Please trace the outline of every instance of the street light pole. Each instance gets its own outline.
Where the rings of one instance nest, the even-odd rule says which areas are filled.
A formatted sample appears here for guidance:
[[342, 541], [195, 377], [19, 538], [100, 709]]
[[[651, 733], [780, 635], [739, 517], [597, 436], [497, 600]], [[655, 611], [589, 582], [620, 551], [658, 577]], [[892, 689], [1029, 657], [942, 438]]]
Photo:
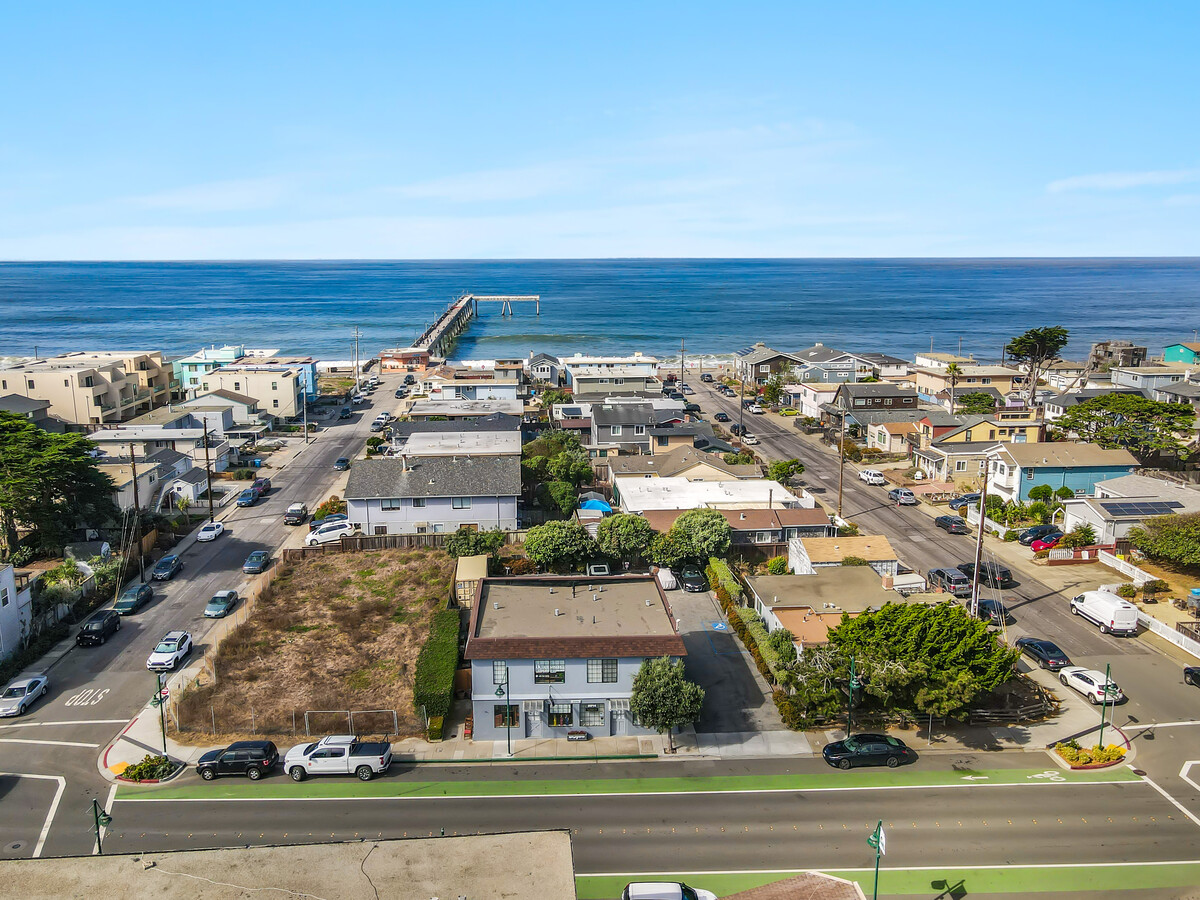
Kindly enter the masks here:
[[971, 615], [977, 618], [979, 613], [979, 592], [983, 545], [983, 540], [989, 468], [989, 460], [985, 459], [982, 463], [983, 474], [982, 489], [979, 500], [979, 508], [980, 514], [976, 544], [974, 569], [972, 574], [971, 595]]
[[850, 675], [848, 689], [848, 711], [846, 737], [849, 738], [852, 733], [852, 722], [854, 691], [858, 685], [857, 684], [855, 669], [855, 659], [851, 655], [850, 664]]
[[160, 714], [160, 723], [163, 745], [163, 755], [168, 756], [166, 739], [165, 718], [164, 701], [162, 695], [163, 691], [162, 674], [156, 672], [157, 688], [157, 697]]
[[93, 798], [92, 803], [92, 809], [94, 820], [96, 834], [98, 855], [103, 855], [102, 842], [102, 828], [110, 824], [112, 820], [110, 816], [101, 809], [97, 799]]
[[878, 896], [878, 882], [880, 858], [886, 851], [886, 841], [884, 831], [882, 827], [882, 820], [879, 820], [876, 828], [872, 834], [867, 840], [868, 844], [875, 850], [875, 866], [874, 875], [873, 900], [877, 900]]
[[505, 677], [504, 682], [496, 689], [496, 696], [504, 699], [504, 713], [506, 732], [506, 740], [507, 756], [512, 757], [511, 742], [511, 733], [512, 719], [511, 698], [509, 695], [509, 669], [505, 661]]
[[1101, 718], [1098, 742], [1098, 747], [1103, 749], [1103, 738], [1105, 722], [1108, 692], [1109, 694], [1109, 679], [1111, 663], [1106, 665], [1101, 704]]
[[838, 485], [837, 518], [842, 519], [845, 450], [845, 428], [846, 410], [842, 409], [841, 420], [839, 435], [839, 472]]

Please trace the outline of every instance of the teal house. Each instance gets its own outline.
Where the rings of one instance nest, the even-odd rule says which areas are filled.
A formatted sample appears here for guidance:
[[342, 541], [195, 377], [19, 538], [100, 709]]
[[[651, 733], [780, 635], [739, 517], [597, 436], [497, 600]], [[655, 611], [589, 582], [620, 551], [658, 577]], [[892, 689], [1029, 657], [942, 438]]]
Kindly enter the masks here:
[[1163, 361], [1169, 363], [1200, 364], [1200, 343], [1178, 343], [1166, 346], [1164, 350]]

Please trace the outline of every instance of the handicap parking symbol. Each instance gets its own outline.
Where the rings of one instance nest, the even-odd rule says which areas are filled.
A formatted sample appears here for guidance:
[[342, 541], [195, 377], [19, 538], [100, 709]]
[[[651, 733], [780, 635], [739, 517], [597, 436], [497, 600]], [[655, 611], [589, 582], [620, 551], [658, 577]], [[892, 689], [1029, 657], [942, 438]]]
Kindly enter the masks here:
[[723, 621], [712, 622], [711, 625], [712, 629], [716, 631], [724, 631], [728, 628], [727, 624]]

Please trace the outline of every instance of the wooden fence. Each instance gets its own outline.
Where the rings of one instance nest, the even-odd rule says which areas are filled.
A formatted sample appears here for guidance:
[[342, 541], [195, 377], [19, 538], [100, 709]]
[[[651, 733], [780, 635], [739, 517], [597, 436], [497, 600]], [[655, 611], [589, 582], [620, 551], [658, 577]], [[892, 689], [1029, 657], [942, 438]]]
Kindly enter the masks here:
[[[358, 535], [342, 537], [339, 541], [308, 547], [286, 549], [282, 551], [283, 561], [296, 562], [310, 557], [334, 553], [359, 552], [388, 549], [443, 548], [451, 533], [436, 533], [431, 534], [377, 535]], [[506, 531], [506, 545], [523, 545], [528, 531]]]

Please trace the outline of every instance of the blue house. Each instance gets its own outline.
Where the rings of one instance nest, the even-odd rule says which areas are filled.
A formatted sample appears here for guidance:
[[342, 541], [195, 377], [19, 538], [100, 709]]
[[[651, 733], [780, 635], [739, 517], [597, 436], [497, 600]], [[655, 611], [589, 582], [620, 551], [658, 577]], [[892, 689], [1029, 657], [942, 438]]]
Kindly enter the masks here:
[[996, 494], [1006, 501], [1018, 500], [1027, 503], [1031, 488], [1044, 484], [1056, 491], [1064, 487], [1070, 488], [1079, 497], [1094, 495], [1096, 482], [1131, 474], [1138, 466], [1138, 461], [1125, 449], [1104, 449], [1095, 443], [1048, 443], [1000, 444], [988, 451], [989, 467], [989, 493]]
[[1200, 343], [1186, 342], [1188, 343], [1177, 343], [1164, 347], [1163, 362], [1172, 363], [1196, 364], [1200, 363]]

